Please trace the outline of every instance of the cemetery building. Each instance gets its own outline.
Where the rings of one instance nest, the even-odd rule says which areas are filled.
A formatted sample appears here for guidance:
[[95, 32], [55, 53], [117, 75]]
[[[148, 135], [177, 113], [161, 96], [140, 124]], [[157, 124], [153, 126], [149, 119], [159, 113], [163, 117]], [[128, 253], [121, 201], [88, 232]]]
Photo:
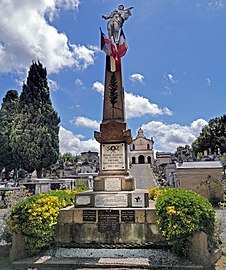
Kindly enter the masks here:
[[156, 164], [158, 167], [161, 166], [172, 163], [173, 159], [172, 157], [172, 153], [170, 152], [156, 152]]
[[144, 133], [142, 129], [140, 128], [138, 131], [136, 138], [134, 139], [133, 140], [130, 146], [130, 164], [153, 164], [154, 160], [154, 152], [153, 148], [154, 142], [153, 138], [149, 139], [144, 136]]
[[179, 180], [180, 184], [180, 188], [194, 191], [210, 200], [215, 200], [222, 201], [224, 196], [224, 192], [222, 184], [223, 167], [220, 161], [202, 161], [198, 162], [185, 162], [181, 164], [177, 163], [176, 166], [176, 174]]

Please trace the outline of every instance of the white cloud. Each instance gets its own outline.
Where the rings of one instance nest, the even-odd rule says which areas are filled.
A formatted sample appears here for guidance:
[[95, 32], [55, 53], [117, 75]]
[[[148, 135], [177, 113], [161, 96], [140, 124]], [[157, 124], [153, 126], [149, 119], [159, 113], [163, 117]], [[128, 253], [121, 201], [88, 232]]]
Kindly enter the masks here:
[[19, 71], [25, 69], [30, 65], [32, 60], [39, 59], [47, 68], [48, 72], [56, 72], [65, 67], [87, 68], [87, 66], [93, 64], [94, 50], [89, 49], [82, 45], [69, 44], [66, 34], [58, 32], [58, 31], [54, 26], [49, 24], [46, 18], [48, 17], [51, 19], [62, 9], [77, 10], [80, 2], [79, 0], [41, 0], [35, 1], [25, 0], [21, 1], [15, 0], [8, 0], [6, 1], [0, 1], [0, 72], [6, 72]]
[[79, 127], [91, 128], [92, 129], [99, 129], [100, 122], [99, 124], [96, 120], [92, 120], [86, 117], [77, 117], [73, 119], [72, 122], [74, 124]]
[[172, 112], [167, 108], [161, 108], [156, 104], [150, 102], [147, 98], [137, 95], [135, 95], [131, 93], [126, 93], [125, 91], [125, 96], [126, 114], [127, 118], [141, 117], [141, 116], [149, 114], [152, 115], [172, 115]]
[[212, 83], [210, 79], [208, 78], [206, 78], [207, 85], [210, 86], [211, 86]]
[[48, 78], [48, 82], [50, 90], [55, 91], [57, 91], [59, 88], [59, 86], [57, 82], [53, 80], [49, 79]]
[[172, 93], [172, 88], [174, 84], [178, 83], [178, 80], [176, 80], [174, 75], [171, 73], [165, 73], [167, 74], [163, 74], [165, 75], [163, 76], [166, 81], [165, 90], [163, 93], [166, 95], [171, 95]]
[[213, 1], [209, 1], [208, 4], [209, 8], [214, 9], [212, 10], [216, 10], [221, 9], [225, 7], [225, 0], [217, 0]]
[[97, 81], [93, 84], [92, 89], [94, 89], [95, 90], [102, 95], [104, 95], [104, 85], [101, 83]]
[[129, 79], [134, 83], [136, 82], [143, 83], [144, 79], [144, 76], [138, 73], [136, 73], [131, 75], [130, 75]]
[[76, 138], [83, 139], [86, 137], [84, 135], [80, 134], [76, 134], [74, 135]]
[[73, 54], [75, 62], [76, 67], [80, 69], [80, 68], [84, 69], [88, 67], [89, 65], [93, 65], [94, 63], [94, 51], [93, 51], [82, 45], [73, 45], [72, 43], [71, 47], [73, 48]]
[[99, 143], [98, 143], [94, 140], [91, 139], [82, 141], [78, 136], [78, 135], [73, 134], [72, 132], [62, 127], [60, 127], [59, 137], [60, 143], [60, 151], [62, 154], [66, 152], [70, 152], [75, 155], [78, 154], [82, 153], [80, 152], [93, 151], [99, 152]]
[[191, 125], [191, 129], [193, 133], [195, 133], [196, 136], [198, 136], [202, 129], [205, 125], [208, 125], [208, 122], [206, 120], [202, 119], [198, 119], [194, 121], [193, 121]]
[[168, 73], [164, 75], [164, 77], [169, 83], [174, 84], [178, 82], [178, 80], [176, 80], [174, 75], [172, 73]]
[[[147, 98], [137, 95], [133, 95], [135, 94], [125, 92], [125, 99], [126, 117], [129, 118], [141, 117], [141, 116], [149, 114], [152, 115], [172, 115], [172, 112], [167, 108], [160, 108], [157, 104], [151, 103]], [[98, 81], [94, 83], [92, 88], [103, 95], [104, 95], [104, 85]]]
[[82, 88], [86, 88], [85, 87], [81, 79], [77, 78], [75, 81], [75, 85], [78, 87]]
[[208, 123], [203, 119], [198, 119], [194, 121], [188, 126], [184, 126], [177, 124], [168, 124], [158, 121], [152, 121], [146, 124], [143, 124], [141, 128], [143, 129], [146, 137], [153, 137], [155, 142], [155, 149], [158, 149], [162, 151], [172, 151], [174, 152], [178, 146], [191, 145], [192, 143], [197, 137], [201, 131], [202, 127]]

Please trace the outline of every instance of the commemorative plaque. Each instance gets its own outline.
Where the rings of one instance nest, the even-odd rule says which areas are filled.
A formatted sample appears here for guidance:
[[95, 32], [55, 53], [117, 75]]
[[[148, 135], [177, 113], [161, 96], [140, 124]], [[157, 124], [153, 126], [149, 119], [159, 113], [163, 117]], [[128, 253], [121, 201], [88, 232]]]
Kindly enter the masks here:
[[98, 210], [98, 231], [101, 232], [105, 232], [103, 233], [110, 232], [118, 232], [119, 230], [119, 210]]
[[79, 206], [88, 206], [90, 203], [90, 196], [76, 196], [76, 205]]
[[132, 207], [144, 207], [145, 205], [145, 201], [144, 194], [142, 193], [133, 193], [132, 196]]
[[135, 222], [135, 211], [133, 210], [121, 210], [121, 221], [124, 222]]
[[111, 178], [107, 177], [109, 178], [105, 178], [105, 190], [108, 191], [117, 191], [121, 190], [121, 178], [115, 178], [117, 177], [113, 178], [113, 177]]
[[96, 222], [96, 211], [94, 210], [83, 210], [83, 221], [87, 221], [90, 222], [88, 221], [92, 222]]
[[113, 144], [102, 144], [102, 170], [118, 170], [125, 169], [125, 143], [117, 143]]
[[127, 207], [128, 205], [128, 199], [127, 194], [101, 194], [99, 195], [95, 195], [95, 207]]

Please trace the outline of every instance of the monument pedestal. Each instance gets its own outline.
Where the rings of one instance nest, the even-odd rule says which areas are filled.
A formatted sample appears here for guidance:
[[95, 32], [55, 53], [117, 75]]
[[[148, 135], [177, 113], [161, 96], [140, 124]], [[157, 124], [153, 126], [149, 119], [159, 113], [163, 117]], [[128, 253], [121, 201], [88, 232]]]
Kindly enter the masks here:
[[158, 231], [157, 220], [155, 209], [147, 208], [132, 208], [128, 207], [108, 208], [102, 208], [98, 207], [92, 208], [87, 207], [85, 208], [79, 208], [69, 207], [60, 210], [60, 212], [56, 229], [56, 238], [55, 240], [60, 247], [72, 247], [80, 245], [81, 247], [86, 244], [93, 245], [95, 248], [95, 244], [134, 244], [157, 243], [162, 241]]
[[87, 192], [79, 193], [75, 195], [75, 203], [74, 207], [77, 208], [82, 208], [86, 207], [95, 208], [114, 208], [118, 207], [123, 208], [144, 208], [148, 207], [149, 203], [148, 198], [148, 194], [146, 190], [135, 190], [133, 191], [122, 191], [118, 192], [114, 191], [106, 191], [108, 192], [103, 191], [95, 192], [91, 191]]
[[96, 177], [94, 182], [93, 185], [93, 190], [96, 191], [131, 191], [135, 189], [134, 180], [132, 176], [128, 173], [121, 174], [118, 172], [111, 172], [109, 173], [103, 174], [100, 176]]

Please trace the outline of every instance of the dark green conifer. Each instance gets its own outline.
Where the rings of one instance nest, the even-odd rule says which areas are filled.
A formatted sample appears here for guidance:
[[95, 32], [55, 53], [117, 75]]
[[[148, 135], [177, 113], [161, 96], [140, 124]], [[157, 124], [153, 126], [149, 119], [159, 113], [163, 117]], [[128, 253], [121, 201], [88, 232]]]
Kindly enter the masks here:
[[18, 92], [15, 90], [9, 90], [6, 94], [3, 100], [2, 106], [0, 112], [0, 169], [5, 168], [5, 176], [8, 180], [10, 171], [14, 169], [14, 173], [17, 166], [17, 164], [15, 158], [14, 148], [12, 144], [11, 143], [11, 137], [13, 130], [14, 122], [16, 118], [18, 111], [18, 107], [19, 101]]
[[19, 116], [13, 137], [16, 147], [16, 151], [20, 160], [21, 167], [31, 173], [36, 169], [38, 178], [42, 177], [42, 169], [48, 167], [57, 161], [59, 154], [59, 126], [60, 120], [52, 105], [48, 85], [46, 67], [45, 69], [39, 61], [37, 62], [33, 62], [30, 68], [28, 75], [27, 82], [24, 83], [19, 102]]

